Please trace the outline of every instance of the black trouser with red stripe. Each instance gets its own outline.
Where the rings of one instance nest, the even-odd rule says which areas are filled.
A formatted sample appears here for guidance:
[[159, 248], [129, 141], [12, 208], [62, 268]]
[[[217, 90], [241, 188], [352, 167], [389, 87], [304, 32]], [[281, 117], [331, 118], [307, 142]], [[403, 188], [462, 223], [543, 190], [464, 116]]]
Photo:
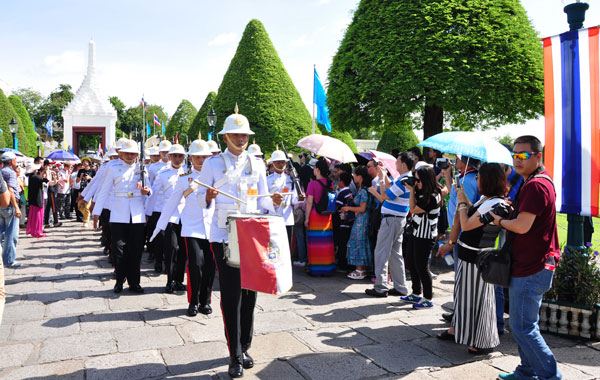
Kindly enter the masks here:
[[229, 266], [225, 263], [224, 254], [224, 243], [211, 243], [211, 247], [218, 271], [221, 299], [221, 307], [224, 320], [225, 332], [231, 358], [234, 362], [242, 364], [242, 353], [250, 349], [253, 333], [254, 309], [256, 302], [257, 296], [256, 292], [245, 289], [241, 290], [240, 269]]
[[46, 201], [46, 205], [44, 213], [44, 224], [47, 225], [49, 224], [49, 214], [51, 210], [52, 212], [54, 222], [52, 223], [57, 224], [59, 223], [58, 215], [58, 211], [56, 198], [56, 194], [52, 191], [48, 191], [47, 194], [48, 194], [48, 198]]
[[167, 276], [167, 284], [173, 281], [179, 283], [183, 283], [186, 263], [186, 258], [185, 243], [181, 235], [181, 222], [177, 223], [168, 223], [168, 224], [164, 233], [163, 247], [162, 251], [165, 255], [166, 270]]
[[211, 296], [215, 273], [215, 264], [208, 240], [204, 239], [189, 237], [184, 237], [184, 241], [188, 260], [188, 303], [205, 306], [211, 304]]
[[110, 223], [113, 257], [117, 282], [122, 283], [127, 279], [129, 286], [139, 285], [140, 279], [140, 265], [144, 239], [144, 223], [138, 223], [135, 224], [131, 223]]
[[99, 219], [102, 230], [102, 244], [104, 247], [109, 249], [109, 256], [111, 256], [111, 246], [110, 223], [110, 210], [104, 208], [101, 213]]

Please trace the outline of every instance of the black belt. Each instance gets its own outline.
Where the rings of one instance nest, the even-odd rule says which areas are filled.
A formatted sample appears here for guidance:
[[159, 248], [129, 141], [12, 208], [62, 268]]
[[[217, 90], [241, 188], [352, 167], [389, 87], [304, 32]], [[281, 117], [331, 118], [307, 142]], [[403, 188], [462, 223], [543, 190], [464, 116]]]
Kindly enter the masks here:
[[394, 217], [395, 218], [405, 218], [405, 216], [394, 215], [388, 214], [384, 214], [386, 215], [382, 215], [382, 218]]

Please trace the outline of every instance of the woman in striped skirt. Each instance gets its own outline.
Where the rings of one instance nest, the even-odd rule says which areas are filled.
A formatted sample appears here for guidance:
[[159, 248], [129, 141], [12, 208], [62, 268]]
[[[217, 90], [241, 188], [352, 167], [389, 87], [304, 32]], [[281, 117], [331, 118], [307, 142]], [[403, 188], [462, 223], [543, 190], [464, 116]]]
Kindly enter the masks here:
[[461, 234], [458, 241], [458, 262], [456, 282], [454, 291], [455, 311], [452, 327], [446, 332], [437, 337], [444, 339], [453, 338], [457, 343], [467, 345], [469, 353], [474, 355], [487, 354], [500, 344], [496, 323], [494, 286], [483, 281], [476, 265], [477, 256], [486, 250], [493, 249], [497, 237], [501, 228], [493, 224], [493, 219], [489, 213], [491, 211], [499, 215], [508, 216], [508, 205], [504, 199], [507, 189], [506, 178], [500, 164], [486, 163], [480, 167], [478, 177], [478, 187], [482, 197], [475, 205], [470, 204], [462, 188], [457, 193], [459, 202], [454, 223], [460, 223]]

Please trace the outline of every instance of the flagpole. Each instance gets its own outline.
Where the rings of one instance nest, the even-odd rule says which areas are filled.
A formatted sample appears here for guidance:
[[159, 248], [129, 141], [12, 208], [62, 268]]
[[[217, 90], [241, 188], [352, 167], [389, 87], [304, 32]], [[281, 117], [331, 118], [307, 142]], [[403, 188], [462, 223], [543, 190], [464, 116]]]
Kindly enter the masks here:
[[316, 109], [315, 100], [315, 80], [314, 75], [316, 68], [316, 64], [314, 64], [313, 67], [313, 97], [312, 106], [313, 110], [312, 117], [312, 134], [315, 134], [315, 107]]

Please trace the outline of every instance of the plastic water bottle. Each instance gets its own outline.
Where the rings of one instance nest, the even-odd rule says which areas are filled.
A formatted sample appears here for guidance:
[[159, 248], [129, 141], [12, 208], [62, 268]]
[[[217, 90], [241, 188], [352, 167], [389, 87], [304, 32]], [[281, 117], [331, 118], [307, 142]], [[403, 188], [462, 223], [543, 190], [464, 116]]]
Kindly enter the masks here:
[[[454, 265], [454, 260], [452, 250], [444, 255], [444, 259], [449, 267]], [[438, 241], [438, 245], [440, 248], [443, 244], [443, 242], [442, 241]]]

